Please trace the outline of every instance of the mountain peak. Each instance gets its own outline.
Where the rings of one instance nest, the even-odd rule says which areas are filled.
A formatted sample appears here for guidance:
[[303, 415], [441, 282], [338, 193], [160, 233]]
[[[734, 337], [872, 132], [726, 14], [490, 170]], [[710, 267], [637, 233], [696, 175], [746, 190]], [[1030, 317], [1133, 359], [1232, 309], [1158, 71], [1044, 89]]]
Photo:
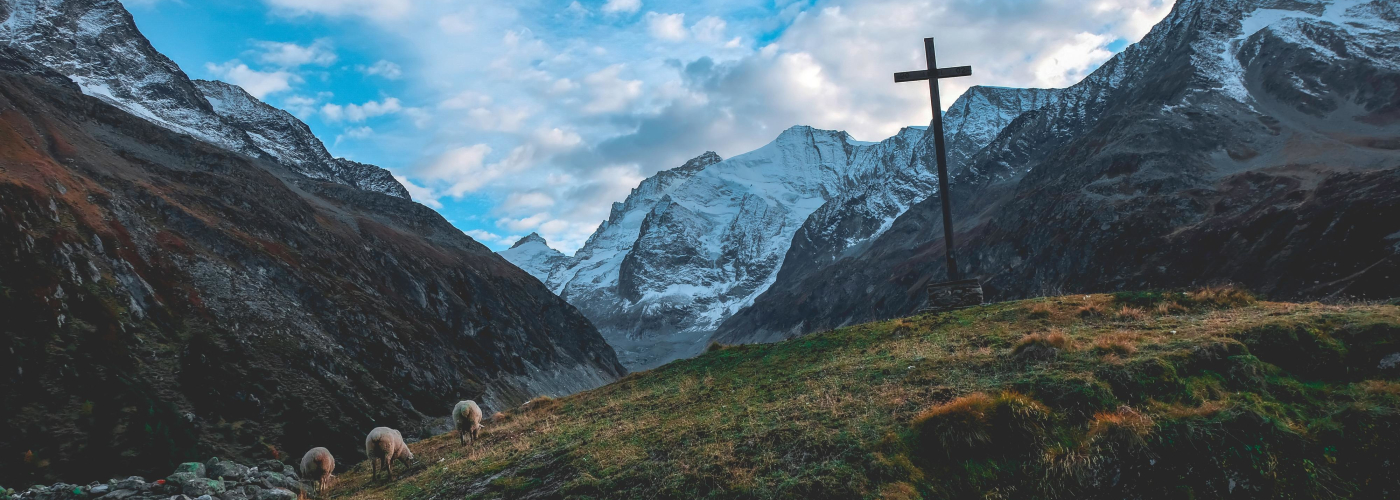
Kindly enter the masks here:
[[688, 161], [684, 164], [671, 170], [672, 172], [681, 173], [693, 173], [703, 169], [711, 165], [721, 162], [722, 158], [716, 153], [712, 151], [706, 151], [706, 152]]
[[536, 242], [547, 247], [548, 245], [547, 241], [540, 235], [536, 232], [533, 232], [522, 238], [512, 245], [510, 248], [514, 249], [530, 242]]

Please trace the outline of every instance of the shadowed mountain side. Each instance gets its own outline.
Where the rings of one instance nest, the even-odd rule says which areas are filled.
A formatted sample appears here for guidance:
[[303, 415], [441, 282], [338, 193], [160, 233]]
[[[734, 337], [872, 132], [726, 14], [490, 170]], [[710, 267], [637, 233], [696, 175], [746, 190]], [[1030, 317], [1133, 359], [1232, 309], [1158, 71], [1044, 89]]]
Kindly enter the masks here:
[[525, 273], [460, 232], [436, 213], [409, 200], [306, 178], [270, 161], [242, 156], [154, 125], [62, 84], [63, 77], [5, 50], [0, 78], [0, 279], [0, 405], [8, 432], [0, 436], [0, 480], [8, 484], [51, 477], [80, 482], [134, 474], [165, 473], [174, 462], [213, 456], [258, 458], [325, 445], [342, 461], [355, 461], [366, 429], [387, 424], [416, 436], [465, 397], [499, 409], [541, 394], [566, 394], [606, 383], [625, 373], [614, 353], [584, 316]]

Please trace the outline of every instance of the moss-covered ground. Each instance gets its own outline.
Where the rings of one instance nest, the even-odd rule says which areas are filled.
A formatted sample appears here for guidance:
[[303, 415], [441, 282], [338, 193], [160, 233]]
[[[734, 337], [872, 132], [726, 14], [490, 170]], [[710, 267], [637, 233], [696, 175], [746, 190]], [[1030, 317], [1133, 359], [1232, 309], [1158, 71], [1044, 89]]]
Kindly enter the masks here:
[[395, 482], [369, 480], [368, 462], [341, 473], [332, 497], [387, 499], [482, 498], [1254, 498], [1383, 498], [1400, 496], [1400, 369], [1388, 363], [1400, 352], [1400, 307], [1393, 305], [1335, 305], [1262, 302], [1234, 289], [1210, 289], [1187, 293], [1128, 293], [1035, 299], [855, 326], [768, 345], [714, 346], [704, 355], [636, 374], [604, 387], [557, 400], [541, 399], [488, 420], [477, 447], [461, 447], [452, 433], [412, 444], [418, 460]]

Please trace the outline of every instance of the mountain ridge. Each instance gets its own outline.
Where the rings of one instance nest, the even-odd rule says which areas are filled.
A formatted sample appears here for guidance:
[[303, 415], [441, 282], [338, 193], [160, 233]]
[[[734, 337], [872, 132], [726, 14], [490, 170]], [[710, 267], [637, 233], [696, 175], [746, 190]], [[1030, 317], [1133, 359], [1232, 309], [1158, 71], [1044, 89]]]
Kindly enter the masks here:
[[132, 17], [117, 0], [8, 0], [0, 3], [0, 39], [29, 58], [70, 78], [86, 93], [163, 127], [255, 158], [268, 157], [304, 175], [408, 199], [408, 192], [388, 171], [375, 166], [333, 158], [305, 124], [288, 113], [264, 103], [232, 84], [191, 79], [172, 61], [156, 50], [137, 28]]
[[[1400, 209], [1393, 204], [1400, 154], [1384, 140], [1397, 132], [1391, 117], [1399, 101], [1400, 51], [1393, 49], [1400, 36], [1394, 16], [1381, 15], [1385, 2], [1295, 2], [1291, 10], [1268, 2], [1182, 0], [1146, 37], [1061, 94], [1055, 104], [1018, 116], [954, 178], [953, 197], [962, 275], [982, 276], [989, 300], [1002, 300], [1066, 290], [1096, 291], [1190, 286], [1228, 279], [1278, 298], [1357, 297], [1383, 298], [1400, 294], [1387, 275], [1397, 275], [1397, 251], [1386, 235], [1400, 231]], [[750, 307], [730, 318], [715, 337], [722, 342], [766, 341], [912, 312], [921, 306], [925, 284], [944, 277], [939, 200], [935, 194], [901, 216], [879, 240], [836, 262], [787, 274]], [[1219, 64], [1221, 47], [1228, 47], [1235, 66]], [[1345, 237], [1344, 248], [1321, 243]]]

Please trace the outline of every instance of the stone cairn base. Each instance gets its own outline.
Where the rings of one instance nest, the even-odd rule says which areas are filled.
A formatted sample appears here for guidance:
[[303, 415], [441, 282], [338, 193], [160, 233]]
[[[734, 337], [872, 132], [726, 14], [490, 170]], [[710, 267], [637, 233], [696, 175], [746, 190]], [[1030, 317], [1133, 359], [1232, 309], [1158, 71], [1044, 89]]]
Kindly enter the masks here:
[[984, 299], [982, 287], [978, 278], [931, 284], [927, 287], [928, 298], [925, 307], [919, 312], [946, 312], [981, 305]]

